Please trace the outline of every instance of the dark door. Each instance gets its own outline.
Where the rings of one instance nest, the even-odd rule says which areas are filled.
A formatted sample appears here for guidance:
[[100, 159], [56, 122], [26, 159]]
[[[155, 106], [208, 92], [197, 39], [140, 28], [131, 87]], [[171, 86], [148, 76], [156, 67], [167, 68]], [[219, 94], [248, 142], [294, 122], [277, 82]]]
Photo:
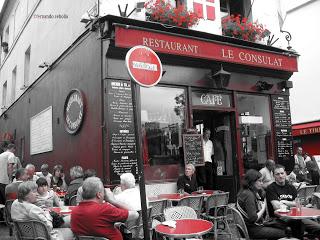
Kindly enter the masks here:
[[237, 173], [239, 173], [237, 163], [235, 141], [235, 120], [234, 112], [217, 111], [209, 110], [193, 110], [193, 126], [197, 128], [198, 132], [203, 133], [203, 128], [209, 128], [211, 131], [211, 135], [210, 139], [213, 143], [214, 149], [213, 165], [214, 169], [214, 181], [213, 185], [215, 190], [216, 189], [230, 192], [230, 202], [234, 202], [238, 188], [238, 181], [239, 177]]

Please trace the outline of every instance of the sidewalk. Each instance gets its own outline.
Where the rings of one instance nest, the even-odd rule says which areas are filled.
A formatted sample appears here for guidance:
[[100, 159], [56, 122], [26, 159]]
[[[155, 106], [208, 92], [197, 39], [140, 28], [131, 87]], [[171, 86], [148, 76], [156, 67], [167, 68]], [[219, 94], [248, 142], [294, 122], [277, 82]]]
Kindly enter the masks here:
[[5, 224], [1, 223], [0, 224], [0, 239], [3, 240], [14, 240], [14, 239], [13, 235], [11, 238], [9, 235], [9, 229]]

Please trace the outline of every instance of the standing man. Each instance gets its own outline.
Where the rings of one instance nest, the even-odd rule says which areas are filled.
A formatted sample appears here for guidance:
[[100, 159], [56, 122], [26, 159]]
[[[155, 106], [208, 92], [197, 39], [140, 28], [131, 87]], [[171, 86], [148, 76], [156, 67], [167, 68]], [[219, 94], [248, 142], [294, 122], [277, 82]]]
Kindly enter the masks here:
[[12, 181], [10, 181], [12, 176], [13, 169], [13, 165], [16, 163], [15, 158], [14, 151], [15, 153], [15, 145], [13, 144], [9, 144], [6, 151], [1, 154], [0, 155], [0, 204], [5, 204], [6, 199], [5, 196], [5, 190], [6, 186]]
[[204, 187], [204, 189], [213, 189], [213, 168], [212, 157], [214, 154], [214, 150], [212, 141], [209, 139], [211, 134], [211, 130], [207, 128], [205, 128], [203, 132], [203, 149], [205, 166], [201, 166], [197, 168], [198, 185]]
[[297, 153], [294, 155], [295, 163], [296, 164], [298, 164], [302, 172], [305, 172], [306, 164], [304, 158], [303, 154], [302, 156], [303, 151], [302, 147], [298, 147], [297, 149]]
[[275, 164], [274, 160], [270, 159], [268, 159], [267, 161], [266, 159], [265, 167], [263, 168], [259, 171], [262, 175], [263, 188], [266, 189], [268, 185], [275, 181], [274, 180], [273, 171]]
[[197, 183], [196, 176], [194, 175], [195, 171], [195, 168], [193, 164], [187, 164], [185, 167], [185, 171], [184, 175], [179, 177], [177, 183], [177, 185], [178, 193], [180, 189], [181, 190], [190, 194], [195, 191], [197, 191], [198, 186]]
[[17, 181], [13, 182], [6, 186], [5, 190], [6, 200], [13, 200], [17, 199], [18, 190], [18, 186], [23, 182], [28, 180], [28, 176], [27, 171], [25, 168], [19, 168], [16, 172], [15, 178], [16, 180]]

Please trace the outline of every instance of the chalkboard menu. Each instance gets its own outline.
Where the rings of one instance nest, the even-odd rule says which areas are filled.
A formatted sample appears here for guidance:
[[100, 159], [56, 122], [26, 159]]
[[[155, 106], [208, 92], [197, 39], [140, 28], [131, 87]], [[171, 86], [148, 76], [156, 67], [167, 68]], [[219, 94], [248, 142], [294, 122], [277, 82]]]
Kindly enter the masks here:
[[135, 138], [134, 123], [132, 102], [131, 95], [131, 89], [130, 82], [126, 81], [113, 80], [109, 80], [107, 86], [107, 99], [108, 133], [109, 152], [110, 164], [110, 178], [112, 183], [119, 183], [121, 174], [123, 173], [130, 172], [134, 174], [136, 178], [138, 174], [137, 161]]
[[272, 97], [273, 117], [274, 125], [276, 140], [276, 145], [278, 160], [279, 163], [285, 165], [288, 170], [293, 167], [293, 143], [291, 123], [291, 116], [290, 109], [289, 96], [285, 96], [273, 95]]
[[202, 142], [203, 142], [201, 134], [183, 134], [183, 140], [184, 158], [185, 164], [189, 164], [190, 163], [196, 166], [199, 166], [204, 165], [203, 150]]

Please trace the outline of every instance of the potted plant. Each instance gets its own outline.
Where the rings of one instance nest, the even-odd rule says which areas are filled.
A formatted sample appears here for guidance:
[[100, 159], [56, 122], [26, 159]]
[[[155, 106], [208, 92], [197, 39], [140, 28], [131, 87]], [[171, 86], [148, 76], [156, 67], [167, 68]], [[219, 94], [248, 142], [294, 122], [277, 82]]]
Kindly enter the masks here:
[[164, 0], [148, 0], [145, 5], [147, 17], [147, 20], [180, 27], [187, 28], [191, 27], [198, 24], [200, 18], [197, 15], [197, 14], [191, 11], [188, 11], [184, 5], [179, 5], [176, 7], [173, 6], [168, 2]]
[[263, 25], [258, 23], [257, 21], [252, 23], [253, 22], [249, 22], [247, 18], [243, 17], [240, 15], [231, 15], [222, 19], [222, 31], [223, 35], [232, 37], [240, 39], [254, 42], [263, 40], [266, 37], [270, 35], [270, 31], [267, 29], [265, 29]]

